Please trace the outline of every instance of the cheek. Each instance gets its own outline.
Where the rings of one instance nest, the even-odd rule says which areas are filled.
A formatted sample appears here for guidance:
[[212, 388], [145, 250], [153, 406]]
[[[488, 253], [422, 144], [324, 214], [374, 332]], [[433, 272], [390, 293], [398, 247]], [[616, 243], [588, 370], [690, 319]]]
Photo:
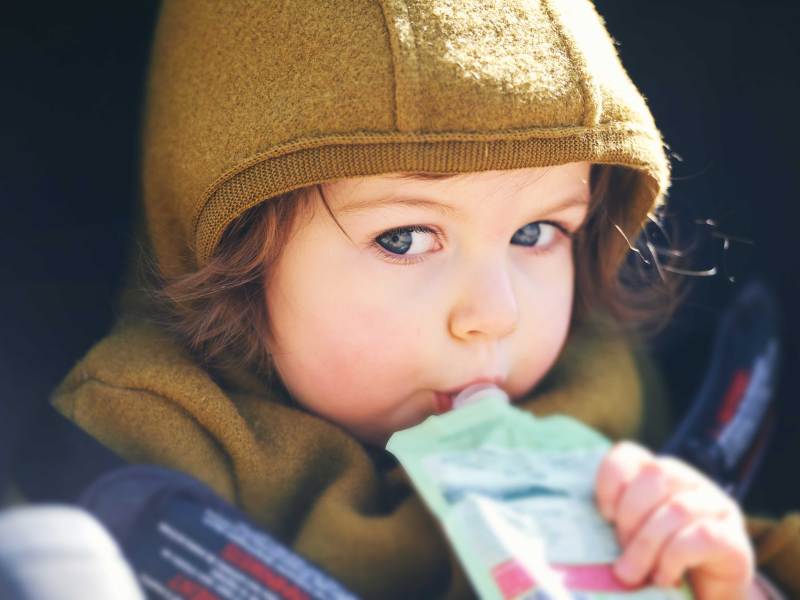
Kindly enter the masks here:
[[[571, 246], [565, 243], [550, 255], [541, 260], [534, 259], [527, 263], [523, 262], [519, 269], [521, 274], [520, 297], [520, 307], [523, 314], [538, 319], [540, 327], [545, 327], [552, 321], [563, 321], [571, 316], [574, 285], [574, 268]], [[551, 323], [555, 327], [557, 323]]]
[[363, 383], [365, 376], [386, 379], [392, 373], [401, 370], [408, 362], [412, 349], [414, 336], [409, 334], [409, 323], [403, 310], [386, 310], [386, 305], [376, 298], [366, 298], [362, 296], [356, 300], [348, 298], [329, 314], [327, 318], [318, 318], [319, 314], [307, 321], [312, 345], [316, 346], [315, 354], [339, 374], [351, 373]]
[[401, 385], [413, 375], [415, 350], [418, 346], [422, 329], [419, 318], [415, 318], [413, 306], [396, 297], [394, 291], [375, 277], [365, 278], [358, 262], [351, 260], [334, 260], [329, 257], [328, 261], [287, 265], [285, 273], [302, 274], [298, 277], [283, 276], [278, 272], [266, 297], [275, 335], [274, 350], [276, 365], [289, 390], [304, 399], [326, 398], [336, 394], [363, 394], [364, 381], [369, 381], [374, 389]]
[[543, 268], [535, 273], [528, 274], [521, 288], [519, 329], [515, 340], [516, 360], [514, 392], [522, 395], [535, 385], [551, 368], [559, 355], [568, 334], [571, 321], [574, 286], [574, 273], [571, 253], [561, 253], [553, 260], [543, 264]]

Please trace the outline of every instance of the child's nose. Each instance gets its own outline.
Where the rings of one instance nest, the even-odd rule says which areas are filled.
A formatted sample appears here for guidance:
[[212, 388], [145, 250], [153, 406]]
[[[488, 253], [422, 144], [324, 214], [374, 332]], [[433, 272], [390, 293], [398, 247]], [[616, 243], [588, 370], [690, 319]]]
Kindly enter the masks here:
[[516, 328], [519, 315], [517, 299], [507, 265], [494, 263], [480, 265], [466, 274], [466, 283], [460, 286], [458, 295], [449, 317], [449, 329], [452, 336], [461, 340], [468, 340], [501, 338], [511, 333]]

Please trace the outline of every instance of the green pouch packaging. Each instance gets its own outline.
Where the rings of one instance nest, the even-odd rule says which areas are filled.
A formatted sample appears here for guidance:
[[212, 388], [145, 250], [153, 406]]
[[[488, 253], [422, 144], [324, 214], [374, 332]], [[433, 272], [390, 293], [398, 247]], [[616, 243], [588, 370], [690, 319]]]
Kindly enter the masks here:
[[605, 437], [572, 418], [561, 416], [538, 418], [510, 405], [502, 391], [445, 414], [431, 417], [415, 427], [393, 434], [386, 448], [398, 458], [430, 510], [437, 517], [480, 598], [488, 600], [523, 599], [527, 600], [564, 599], [687, 600], [693, 597], [687, 588], [627, 587], [614, 577], [611, 566], [621, 552], [612, 526], [599, 514], [594, 501], [594, 483], [598, 466], [611, 445]]

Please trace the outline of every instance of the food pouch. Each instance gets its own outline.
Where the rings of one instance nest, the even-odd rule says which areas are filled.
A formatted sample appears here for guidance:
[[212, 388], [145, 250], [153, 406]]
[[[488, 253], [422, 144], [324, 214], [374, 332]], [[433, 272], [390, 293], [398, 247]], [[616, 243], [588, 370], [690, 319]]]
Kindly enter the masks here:
[[501, 389], [492, 394], [483, 389], [479, 400], [442, 415], [432, 416], [417, 426], [393, 434], [386, 448], [398, 458], [430, 510], [440, 521], [478, 595], [484, 599], [566, 599], [685, 600], [693, 597], [687, 588], [627, 587], [613, 576], [612, 565], [621, 552], [612, 526], [599, 514], [594, 501], [594, 485], [597, 468], [611, 444], [604, 436], [571, 418], [561, 415], [538, 418], [510, 405]]

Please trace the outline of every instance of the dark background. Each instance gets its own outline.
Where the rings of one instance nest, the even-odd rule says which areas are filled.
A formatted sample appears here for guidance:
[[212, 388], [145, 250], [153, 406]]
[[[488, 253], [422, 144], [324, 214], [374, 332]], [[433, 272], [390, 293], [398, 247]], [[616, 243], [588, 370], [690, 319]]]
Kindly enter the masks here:
[[[0, 28], [0, 172], [0, 424], [0, 479], [9, 463], [15, 441], [25, 435], [25, 422], [33, 406], [40, 405], [74, 362], [106, 331], [114, 317], [113, 301], [125, 261], [138, 182], [138, 131], [146, 60], [157, 7], [155, 0], [128, 2], [18, 2], [5, 9]], [[798, 76], [800, 5], [797, 1], [599, 0], [595, 3], [619, 43], [622, 60], [645, 96], [674, 155], [670, 215], [694, 245], [693, 264], [698, 270], [717, 265], [720, 276], [691, 279], [689, 300], [654, 346], [675, 396], [676, 412], [683, 410], [705, 372], [720, 311], [749, 277], [758, 276], [770, 283], [783, 308], [786, 357], [780, 391], [781, 417], [768, 457], [748, 502], [750, 509], [777, 511], [800, 506], [795, 461], [800, 460], [800, 412], [791, 375], [798, 370], [800, 252], [795, 248], [800, 94]], [[712, 218], [718, 223], [717, 231], [753, 242], [736, 242], [724, 253], [721, 241], [694, 220]]]

